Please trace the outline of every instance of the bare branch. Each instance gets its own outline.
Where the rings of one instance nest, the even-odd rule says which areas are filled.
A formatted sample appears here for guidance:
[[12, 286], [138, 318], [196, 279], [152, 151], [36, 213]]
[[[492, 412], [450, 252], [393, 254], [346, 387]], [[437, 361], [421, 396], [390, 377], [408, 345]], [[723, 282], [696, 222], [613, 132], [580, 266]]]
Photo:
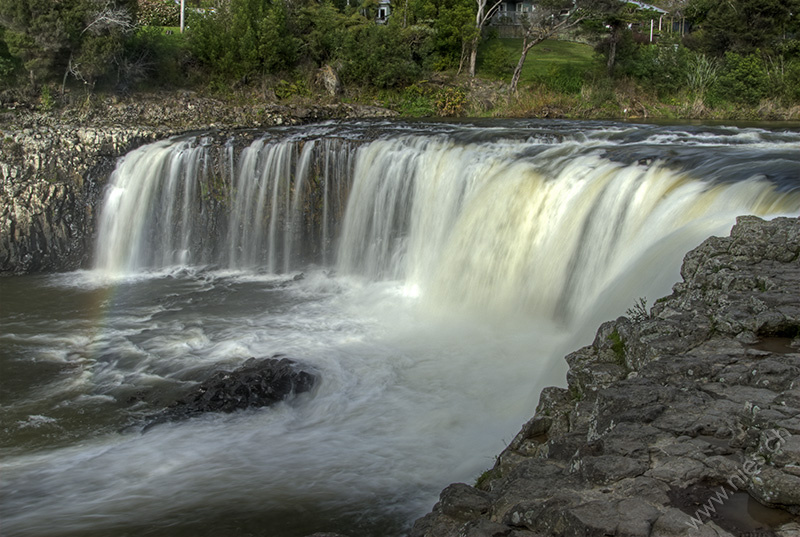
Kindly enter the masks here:
[[134, 30], [136, 26], [131, 15], [127, 9], [123, 7], [118, 7], [109, 2], [99, 11], [94, 14], [93, 19], [83, 30], [82, 34], [90, 30], [96, 34], [114, 28], [118, 28], [125, 32], [129, 32]]

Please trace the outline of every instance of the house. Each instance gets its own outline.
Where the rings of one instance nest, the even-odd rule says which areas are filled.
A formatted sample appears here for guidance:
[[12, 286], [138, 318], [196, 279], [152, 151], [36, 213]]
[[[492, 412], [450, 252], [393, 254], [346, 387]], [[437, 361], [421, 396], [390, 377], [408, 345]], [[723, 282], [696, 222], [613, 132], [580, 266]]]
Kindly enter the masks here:
[[503, 25], [516, 25], [520, 24], [520, 18], [523, 14], [533, 12], [535, 7], [531, 1], [503, 0], [499, 5], [495, 14], [492, 19], [492, 24]]
[[391, 13], [391, 0], [378, 0], [378, 5], [376, 19], [377, 24], [386, 24], [387, 20]]
[[[534, 1], [502, 0], [490, 21], [490, 25], [498, 31], [501, 37], [521, 37], [521, 29], [522, 19], [526, 14], [534, 12], [536, 8]], [[647, 11], [653, 13], [653, 17], [649, 25], [653, 30], [657, 27], [660, 32], [663, 21], [668, 12], [658, 7], [636, 0], [620, 0], [629, 4], [633, 4], [640, 11]], [[564, 16], [569, 12], [565, 9]], [[651, 42], [653, 38], [651, 29]]]

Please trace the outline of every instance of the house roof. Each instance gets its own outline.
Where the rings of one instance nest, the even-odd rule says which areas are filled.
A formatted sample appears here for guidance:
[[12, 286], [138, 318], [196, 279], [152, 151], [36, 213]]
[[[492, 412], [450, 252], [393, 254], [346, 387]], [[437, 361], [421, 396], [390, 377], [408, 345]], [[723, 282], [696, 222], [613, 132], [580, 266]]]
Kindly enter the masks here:
[[646, 10], [650, 10], [663, 14], [669, 13], [663, 9], [640, 1], [634, 0], [626, 0], [627, 3], [636, 5], [641, 9]]

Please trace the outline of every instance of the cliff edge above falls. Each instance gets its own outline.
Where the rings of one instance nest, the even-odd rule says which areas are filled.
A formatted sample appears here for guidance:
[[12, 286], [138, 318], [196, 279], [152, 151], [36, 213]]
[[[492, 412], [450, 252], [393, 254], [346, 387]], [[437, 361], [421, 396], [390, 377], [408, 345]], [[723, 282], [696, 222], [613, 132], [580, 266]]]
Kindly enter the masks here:
[[601, 325], [592, 344], [569, 355], [568, 388], [547, 388], [542, 392], [536, 412], [475, 487], [457, 483], [446, 487], [432, 511], [413, 525], [412, 537], [589, 536], [659, 537], [676, 536], [800, 536], [800, 219], [781, 218], [766, 222], [755, 217], [740, 217], [729, 237], [708, 239], [685, 257], [681, 272], [683, 281], [674, 286], [672, 295], [656, 301], [650, 312], [635, 307], [631, 315]]

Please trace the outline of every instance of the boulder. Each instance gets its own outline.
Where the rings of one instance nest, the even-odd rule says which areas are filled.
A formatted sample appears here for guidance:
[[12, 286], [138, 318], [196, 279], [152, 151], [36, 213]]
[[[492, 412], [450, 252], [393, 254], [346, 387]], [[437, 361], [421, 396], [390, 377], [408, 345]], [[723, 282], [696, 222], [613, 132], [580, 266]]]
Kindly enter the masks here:
[[149, 418], [147, 428], [162, 422], [188, 418], [204, 413], [215, 412], [231, 413], [240, 410], [269, 406], [284, 400], [294, 395], [310, 391], [315, 385], [317, 378], [316, 374], [301, 369], [298, 363], [279, 354], [270, 358], [262, 359], [250, 358], [241, 366], [231, 371], [219, 371], [197, 386], [163, 412]]
[[331, 65], [326, 65], [318, 70], [316, 78], [317, 83], [324, 88], [327, 93], [331, 96], [338, 96], [341, 92], [341, 83], [338, 74]]

